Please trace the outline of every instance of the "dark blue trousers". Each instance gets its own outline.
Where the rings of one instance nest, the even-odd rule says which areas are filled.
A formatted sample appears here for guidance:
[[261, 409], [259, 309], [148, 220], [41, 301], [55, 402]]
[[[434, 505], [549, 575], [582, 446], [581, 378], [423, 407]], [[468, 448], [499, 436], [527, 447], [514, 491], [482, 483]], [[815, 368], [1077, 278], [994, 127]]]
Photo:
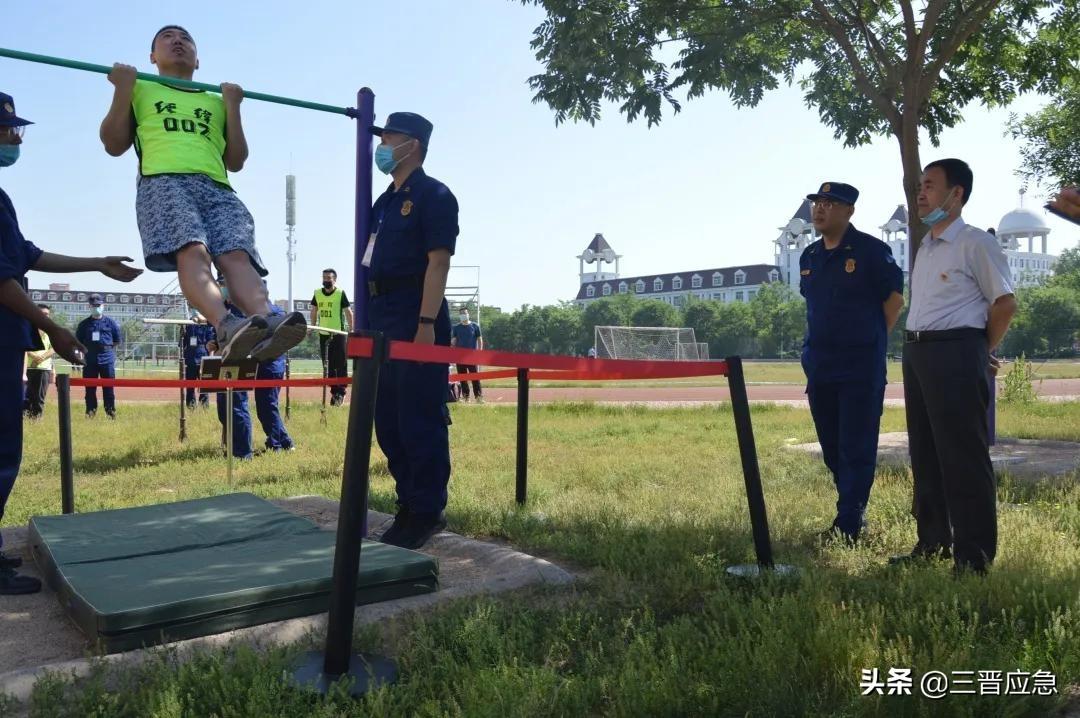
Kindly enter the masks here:
[[807, 392], [811, 411], [822, 450], [824, 462], [832, 474], [838, 492], [837, 511], [834, 523], [842, 532], [854, 535], [860, 531], [874, 478], [881, 415], [883, 407], [884, 383], [875, 381], [847, 381], [832, 383], [816, 383], [808, 385]]
[[[252, 425], [248, 402], [247, 391], [232, 391], [233, 412], [233, 456], [242, 459], [252, 458]], [[222, 444], [226, 442], [226, 428], [225, 419], [227, 404], [226, 391], [218, 391], [216, 398], [217, 415], [222, 426]]]
[[[2, 520], [7, 501], [19, 472], [22, 457], [23, 431], [22, 402], [23, 390], [22, 376], [24, 353], [21, 349], [2, 348], [0, 352], [0, 520]], [[0, 535], [0, 546], [2, 546], [2, 535]]]
[[[189, 358], [185, 360], [185, 379], [194, 380], [199, 378], [200, 358]], [[192, 387], [185, 390], [185, 397], [187, 404], [192, 405], [195, 403], [196, 390]], [[209, 397], [207, 392], [203, 390], [199, 390], [199, 401], [205, 405], [209, 404]]]
[[[280, 388], [254, 389], [254, 398], [256, 409], [256, 413], [266, 437], [265, 447], [272, 450], [287, 449], [293, 447], [293, 441], [288, 433], [281, 416], [279, 409], [279, 400]], [[284, 360], [275, 362], [264, 362], [258, 365], [257, 379], [284, 379]]]
[[[88, 357], [83, 372], [83, 378], [97, 378], [110, 379], [115, 378], [115, 361], [98, 365], [96, 357]], [[115, 393], [113, 387], [102, 387], [102, 393], [105, 412], [115, 412]], [[96, 411], [98, 405], [96, 387], [85, 387], [85, 400], [86, 412]]]
[[[450, 463], [446, 400], [449, 364], [433, 364], [403, 361], [390, 361], [381, 366], [375, 414], [375, 429], [379, 446], [387, 458], [389, 471], [395, 480], [398, 504], [414, 513], [431, 514], [441, 512], [447, 504]], [[419, 292], [405, 291], [371, 298], [369, 305], [369, 323], [373, 330], [382, 332], [391, 340], [412, 341], [416, 335], [420, 301]], [[447, 305], [444, 300], [434, 327], [436, 344], [448, 346], [450, 341], [450, 325]]]

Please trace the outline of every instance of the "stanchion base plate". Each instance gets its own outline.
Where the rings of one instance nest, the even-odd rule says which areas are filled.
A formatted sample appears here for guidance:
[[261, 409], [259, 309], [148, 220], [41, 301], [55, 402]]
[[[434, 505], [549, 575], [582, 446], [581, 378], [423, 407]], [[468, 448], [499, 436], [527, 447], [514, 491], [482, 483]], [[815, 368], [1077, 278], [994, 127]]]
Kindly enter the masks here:
[[359, 697], [382, 686], [396, 683], [398, 676], [397, 665], [391, 660], [378, 655], [363, 653], [350, 655], [349, 671], [340, 675], [329, 675], [323, 672], [324, 664], [324, 653], [320, 651], [310, 651], [300, 655], [295, 663], [291, 678], [294, 686], [326, 696], [337, 681], [345, 680], [349, 685], [348, 691], [352, 697]]
[[739, 578], [750, 579], [757, 578], [763, 576], [776, 576], [786, 578], [793, 578], [798, 576], [798, 569], [790, 565], [777, 564], [771, 567], [764, 567], [759, 564], [745, 564], [731, 566], [726, 569], [726, 573], [731, 576]]

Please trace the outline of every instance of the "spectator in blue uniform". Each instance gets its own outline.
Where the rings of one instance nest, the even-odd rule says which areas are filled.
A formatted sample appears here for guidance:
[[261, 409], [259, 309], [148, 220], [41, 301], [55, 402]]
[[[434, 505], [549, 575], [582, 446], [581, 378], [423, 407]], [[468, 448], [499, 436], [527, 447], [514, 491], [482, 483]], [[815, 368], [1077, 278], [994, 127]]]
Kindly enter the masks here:
[[[467, 307], [461, 307], [459, 315], [460, 322], [452, 328], [452, 346], [463, 349], [474, 349], [483, 350], [484, 342], [480, 326], [470, 321], [469, 311]], [[478, 372], [478, 366], [474, 364], [459, 364], [456, 365], [458, 374], [462, 375]], [[482, 389], [481, 382], [473, 380], [472, 387], [477, 403], [483, 403]], [[468, 402], [470, 398], [470, 389], [468, 381], [461, 381], [460, 385], [463, 402]]]
[[[192, 380], [199, 378], [200, 361], [208, 354], [207, 344], [215, 335], [214, 329], [197, 310], [191, 309], [191, 319], [195, 324], [184, 326], [181, 335], [181, 344], [185, 366], [185, 379]], [[188, 388], [185, 395], [187, 406], [194, 409], [196, 405], [196, 392], [194, 388]], [[200, 390], [198, 396], [199, 404], [205, 408], [209, 406], [209, 398], [207, 392]]]
[[[22, 452], [22, 381], [25, 351], [44, 349], [37, 331], [46, 333], [57, 355], [75, 365], [82, 363], [86, 350], [73, 333], [57, 324], [30, 299], [26, 292], [26, 272], [30, 270], [63, 273], [97, 271], [110, 278], [126, 282], [134, 279], [143, 271], [125, 265], [126, 257], [80, 258], [44, 252], [22, 236], [11, 198], [0, 188], [0, 520], [3, 515], [21, 464]], [[0, 168], [10, 167], [18, 160], [26, 126], [32, 123], [16, 115], [13, 98], [0, 92]], [[22, 562], [21, 557], [0, 552], [0, 595], [28, 594], [39, 591], [42, 585], [37, 578], [16, 573]], [[0, 549], [4, 543], [0, 534]]]
[[[87, 349], [86, 361], [83, 373], [84, 378], [99, 378], [108, 379], [115, 378], [115, 350], [123, 341], [120, 327], [112, 318], [105, 315], [101, 294], [94, 293], [89, 296], [90, 316], [82, 320], [77, 327], [76, 336]], [[98, 404], [96, 387], [85, 387], [85, 401], [86, 417], [91, 418], [95, 417]], [[115, 393], [113, 387], [101, 387], [105, 412], [111, 418], [115, 418]]]
[[[265, 447], [272, 451], [292, 451], [295, 445], [285, 426], [279, 411], [279, 401], [280, 387], [254, 389], [256, 414], [266, 436]], [[252, 423], [247, 391], [233, 391], [233, 398], [233, 456], [246, 460], [252, 457]], [[285, 371], [285, 356], [283, 355], [258, 363], [256, 379], [283, 379]], [[219, 392], [217, 398], [218, 417], [223, 427], [222, 444], [225, 444], [225, 425], [226, 399], [225, 392]], [[228, 310], [238, 317], [243, 318], [241, 311], [229, 302], [228, 288], [220, 276], [218, 282]], [[216, 353], [217, 344], [211, 327], [211, 337], [208, 347]], [[284, 314], [282, 308], [272, 305], [269, 316]]]
[[[400, 112], [390, 114], [384, 127], [371, 127], [371, 131], [382, 139], [374, 155], [379, 170], [392, 176], [393, 182], [375, 202], [372, 210], [373, 228], [360, 262], [368, 268], [367, 326], [393, 340], [448, 346], [450, 342], [450, 319], [445, 294], [446, 280], [459, 229], [457, 200], [445, 184], [427, 175], [422, 168], [432, 132], [432, 123], [417, 114]], [[390, 361], [380, 371], [375, 417], [376, 436], [395, 482], [398, 510], [392, 525], [381, 537], [382, 542], [416, 550], [447, 525], [444, 514], [450, 471], [447, 398], [448, 364]]]
[[800, 256], [800, 292], [806, 298], [807, 328], [802, 355], [810, 407], [826, 466], [832, 475], [839, 496], [832, 525], [820, 534], [824, 540], [840, 539], [852, 545], [859, 539], [875, 471], [879, 428], [884, 396], [887, 340], [903, 306], [903, 274], [885, 243], [856, 229], [850, 222], [859, 193], [852, 185], [828, 181], [807, 198], [812, 201], [812, 222], [822, 238], [809, 245]]

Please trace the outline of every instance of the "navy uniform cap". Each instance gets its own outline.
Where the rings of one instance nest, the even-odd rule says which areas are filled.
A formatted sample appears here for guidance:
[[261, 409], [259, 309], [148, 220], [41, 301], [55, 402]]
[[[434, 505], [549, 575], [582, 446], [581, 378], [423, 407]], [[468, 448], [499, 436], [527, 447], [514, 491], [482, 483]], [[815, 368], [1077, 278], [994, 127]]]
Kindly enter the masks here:
[[419, 114], [408, 112], [396, 112], [389, 115], [384, 127], [372, 126], [371, 131], [373, 135], [380, 136], [385, 132], [398, 133], [417, 139], [424, 147], [428, 145], [433, 128], [433, 124]]
[[92, 306], [98, 306], [102, 305], [102, 298], [100, 294], [94, 293], [89, 296], [89, 304]]
[[808, 194], [806, 198], [813, 201], [823, 198], [831, 199], [851, 205], [855, 204], [859, 196], [859, 191], [854, 187], [848, 184], [836, 182], [824, 182], [816, 193]]
[[9, 95], [0, 92], [0, 126], [7, 127], [15, 127], [28, 125], [34, 123], [19, 117], [15, 113], [15, 108], [13, 98]]

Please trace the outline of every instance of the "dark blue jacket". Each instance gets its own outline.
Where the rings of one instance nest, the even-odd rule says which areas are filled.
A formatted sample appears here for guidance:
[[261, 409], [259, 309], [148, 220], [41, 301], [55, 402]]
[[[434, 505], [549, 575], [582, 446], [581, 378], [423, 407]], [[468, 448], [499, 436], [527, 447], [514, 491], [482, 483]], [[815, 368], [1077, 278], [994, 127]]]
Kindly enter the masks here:
[[883, 305], [892, 292], [903, 292], [903, 274], [885, 243], [850, 226], [834, 250], [827, 250], [822, 239], [806, 247], [800, 258], [800, 291], [807, 304], [807, 329], [803, 346], [802, 361], [809, 383], [857, 380], [885, 381], [887, 336]]
[[[87, 349], [86, 362], [101, 365], [111, 364], [115, 362], [114, 348], [123, 342], [120, 326], [111, 317], [103, 316], [101, 318], [87, 317], [80, 322], [76, 330], [76, 337]], [[96, 332], [97, 340], [93, 339]]]
[[[13, 205], [7, 194], [0, 190], [0, 281], [15, 279], [26, 289], [25, 274], [37, 261], [44, 252], [25, 239], [21, 233]], [[0, 307], [0, 347], [24, 351], [38, 345], [38, 335], [27, 320], [4, 307]]]

